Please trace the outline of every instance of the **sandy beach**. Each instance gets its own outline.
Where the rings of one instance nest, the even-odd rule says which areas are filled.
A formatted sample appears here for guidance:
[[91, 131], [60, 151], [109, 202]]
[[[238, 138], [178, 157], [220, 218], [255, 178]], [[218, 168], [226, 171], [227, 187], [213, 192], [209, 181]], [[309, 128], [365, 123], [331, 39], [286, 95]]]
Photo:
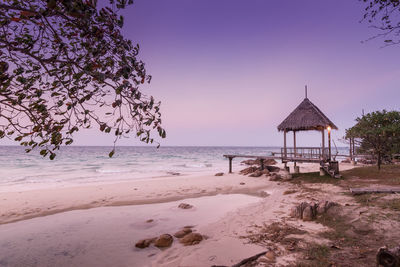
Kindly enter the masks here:
[[[233, 194], [238, 193], [256, 195], [263, 189], [269, 186], [267, 179], [258, 179], [238, 174], [239, 168], [234, 173], [230, 174], [225, 173], [223, 176], [217, 177], [212, 174], [199, 176], [193, 175], [173, 176], [160, 178], [146, 179], [140, 179], [129, 182], [125, 182], [102, 184], [96, 184], [80, 186], [6, 192], [0, 192], [0, 224], [8, 223], [25, 219], [49, 215], [61, 212], [80, 209], [86, 209], [105, 206], [115, 206], [145, 204], [157, 203], [173, 201], [189, 198], [204, 196], [210, 196], [220, 194]], [[312, 164], [305, 163], [300, 164], [301, 172], [315, 172], [319, 170], [319, 164]], [[343, 170], [354, 168], [349, 164], [342, 164], [340, 168]], [[283, 168], [283, 164], [277, 164], [276, 166]]]
[[[269, 181], [268, 177], [250, 177], [238, 174], [239, 169], [235, 173], [218, 176], [211, 175], [191, 176], [175, 176], [110, 184], [90, 185], [76, 187], [54, 188], [0, 193], [0, 216], [0, 232], [3, 240], [1, 245], [7, 252], [0, 261], [0, 266], [28, 265], [45, 266], [74, 266], [83, 264], [87, 266], [194, 266], [231, 265], [245, 258], [266, 250], [262, 246], [250, 243], [241, 237], [250, 233], [254, 227], [281, 221], [288, 218], [290, 208], [299, 200], [293, 195], [285, 195], [284, 192], [296, 188], [294, 184]], [[134, 247], [135, 242], [144, 238], [150, 238], [165, 233], [172, 234], [186, 225], [192, 225], [195, 231], [207, 238], [199, 244], [192, 246], [183, 246], [176, 240], [170, 248], [160, 250], [154, 247], [141, 250]], [[303, 229], [311, 229], [313, 233], [325, 227], [313, 223], [293, 222]], [[300, 164], [302, 172], [317, 171], [319, 167], [317, 164]], [[184, 213], [177, 206], [183, 202], [191, 204], [194, 208]], [[344, 164], [340, 169], [348, 169], [354, 166]], [[284, 257], [279, 261], [291, 260]]]

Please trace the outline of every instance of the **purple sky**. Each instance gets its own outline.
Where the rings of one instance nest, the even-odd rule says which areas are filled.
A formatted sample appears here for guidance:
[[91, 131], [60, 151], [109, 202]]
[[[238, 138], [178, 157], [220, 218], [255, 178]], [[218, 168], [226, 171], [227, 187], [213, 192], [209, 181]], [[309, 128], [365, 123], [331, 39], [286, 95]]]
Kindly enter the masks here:
[[[240, 0], [136, 0], [134, 5], [125, 10], [125, 35], [141, 47], [140, 55], [153, 79], [150, 85], [142, 87], [143, 92], [162, 101], [163, 122], [167, 132], [167, 139], [162, 140], [161, 145], [191, 145], [280, 146], [283, 142], [282, 133], [278, 133], [276, 126], [304, 99], [304, 85], [308, 85], [308, 97], [340, 128], [332, 134], [336, 140], [344, 135], [344, 130], [354, 125], [354, 120], [364, 109], [366, 113], [380, 109], [394, 110], [399, 108], [400, 90], [400, 46], [382, 48], [383, 39], [360, 43], [377, 33], [366, 23], [359, 23], [363, 13], [363, 3], [356, 0], [323, 1], [319, 0], [290, 1]], [[76, 136], [75, 145], [112, 145], [112, 138], [101, 134], [96, 131], [81, 132]], [[320, 145], [320, 133], [305, 132], [298, 135], [298, 145]], [[135, 138], [120, 140], [119, 145], [136, 145], [141, 144]]]

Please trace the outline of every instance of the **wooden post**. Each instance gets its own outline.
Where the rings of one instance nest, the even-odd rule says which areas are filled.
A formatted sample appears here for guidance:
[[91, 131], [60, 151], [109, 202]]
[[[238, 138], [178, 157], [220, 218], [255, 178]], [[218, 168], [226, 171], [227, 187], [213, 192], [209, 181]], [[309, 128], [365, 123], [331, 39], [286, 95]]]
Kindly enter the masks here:
[[298, 174], [299, 172], [300, 174], [300, 169], [298, 165], [297, 167], [295, 164], [294, 169], [294, 173]]
[[284, 158], [287, 158], [287, 153], [286, 138], [286, 130], [284, 130]]
[[229, 173], [232, 173], [232, 161], [233, 157], [229, 157]]
[[261, 170], [264, 170], [264, 159], [260, 159], [260, 162]]
[[350, 136], [349, 140], [350, 144], [349, 142], [350, 146], [349, 153], [351, 162], [353, 160], [352, 151], [352, 139]]
[[328, 125], [328, 139], [329, 155], [329, 162], [331, 159], [331, 129]]
[[294, 140], [293, 138], [294, 150], [294, 158], [296, 158], [296, 131], [293, 131], [293, 136]]
[[322, 135], [322, 159], [325, 160], [325, 136], [324, 129], [321, 131]]

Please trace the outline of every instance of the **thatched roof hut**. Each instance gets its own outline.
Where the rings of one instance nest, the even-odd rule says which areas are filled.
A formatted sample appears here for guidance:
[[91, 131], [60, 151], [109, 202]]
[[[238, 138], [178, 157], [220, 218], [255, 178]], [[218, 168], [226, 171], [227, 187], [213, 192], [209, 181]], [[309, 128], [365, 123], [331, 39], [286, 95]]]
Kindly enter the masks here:
[[287, 132], [290, 131], [298, 131], [315, 130], [322, 131], [328, 127], [331, 127], [331, 129], [338, 129], [335, 124], [324, 115], [320, 109], [316, 106], [306, 97], [297, 107], [296, 109], [292, 111], [288, 117], [278, 126], [278, 130]]

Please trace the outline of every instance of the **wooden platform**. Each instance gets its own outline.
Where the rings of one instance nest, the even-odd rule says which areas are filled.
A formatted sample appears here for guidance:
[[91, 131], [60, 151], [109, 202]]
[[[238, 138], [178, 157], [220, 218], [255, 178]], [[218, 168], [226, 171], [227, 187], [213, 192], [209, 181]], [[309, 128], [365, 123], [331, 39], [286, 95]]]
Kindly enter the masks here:
[[328, 150], [324, 148], [316, 147], [304, 147], [290, 148], [286, 147], [281, 149], [281, 153], [274, 153], [270, 156], [253, 155], [233, 154], [226, 154], [222, 156], [229, 159], [229, 173], [232, 173], [232, 160], [235, 158], [248, 158], [258, 160], [260, 161], [261, 170], [264, 168], [264, 161], [272, 159], [276, 160], [280, 160], [285, 164], [285, 168], [287, 168], [286, 163], [290, 162], [294, 162], [295, 166], [297, 162], [319, 163], [321, 167], [325, 172], [328, 175], [335, 178], [340, 178], [339, 170], [337, 161], [328, 160]]
[[350, 188], [350, 192], [354, 195], [357, 195], [371, 193], [400, 193], [400, 187], [388, 187], [384, 188]]
[[264, 161], [267, 160], [271, 159], [280, 160], [284, 163], [291, 162], [301, 162], [316, 163], [320, 163], [321, 165], [321, 159], [315, 157], [311, 158], [297, 156], [293, 154], [289, 155], [286, 155], [286, 157], [281, 153], [275, 153], [275, 155], [271, 156], [246, 155], [238, 154], [227, 154], [223, 155], [224, 157], [229, 159], [229, 173], [232, 173], [232, 160], [235, 158], [248, 158], [253, 159], [260, 160], [260, 163], [262, 170], [264, 166]]

